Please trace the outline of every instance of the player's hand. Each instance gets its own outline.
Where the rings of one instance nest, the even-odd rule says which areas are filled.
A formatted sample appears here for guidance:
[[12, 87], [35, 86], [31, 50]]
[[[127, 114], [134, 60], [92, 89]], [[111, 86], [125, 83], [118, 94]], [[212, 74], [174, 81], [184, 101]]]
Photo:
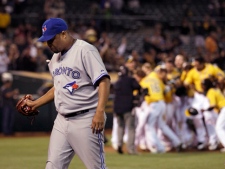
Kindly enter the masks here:
[[31, 107], [32, 110], [35, 110], [36, 109], [35, 104], [35, 102], [33, 100], [33, 96], [29, 94], [25, 97], [30, 98], [26, 100], [26, 105], [30, 107]]
[[101, 132], [102, 130], [103, 132], [105, 120], [104, 115], [104, 113], [100, 113], [96, 112], [92, 120], [92, 124], [91, 127], [93, 135], [95, 132], [96, 134]]

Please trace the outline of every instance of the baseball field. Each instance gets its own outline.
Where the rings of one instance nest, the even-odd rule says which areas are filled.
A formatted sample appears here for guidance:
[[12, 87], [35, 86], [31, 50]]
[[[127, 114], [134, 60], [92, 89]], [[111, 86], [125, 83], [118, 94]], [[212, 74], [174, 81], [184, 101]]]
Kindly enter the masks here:
[[[141, 154], [137, 156], [133, 156], [126, 154], [120, 155], [111, 148], [110, 143], [105, 144], [106, 162], [109, 169], [225, 169], [225, 154], [221, 153], [218, 151], [210, 152], [206, 151], [200, 152], [187, 152], [177, 153], [155, 154], [151, 154], [148, 152], [141, 152]], [[49, 137], [48, 133], [47, 135], [41, 136], [32, 136], [10, 137], [0, 137], [0, 169], [44, 169], [47, 156], [47, 152]], [[85, 169], [85, 167], [77, 156], [75, 156], [70, 165], [69, 169]]]

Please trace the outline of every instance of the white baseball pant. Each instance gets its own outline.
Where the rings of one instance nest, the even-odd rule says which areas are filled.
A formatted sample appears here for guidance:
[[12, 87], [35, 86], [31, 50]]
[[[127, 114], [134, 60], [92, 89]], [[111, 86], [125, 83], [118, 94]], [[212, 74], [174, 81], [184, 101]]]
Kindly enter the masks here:
[[220, 141], [224, 148], [225, 146], [225, 108], [224, 106], [221, 110], [219, 115], [217, 119], [216, 125], [216, 129], [217, 135]]
[[150, 104], [149, 105], [149, 109], [145, 109], [145, 111], [150, 111], [145, 113], [149, 113], [149, 114], [145, 128], [146, 139], [149, 150], [154, 151], [155, 149], [159, 152], [164, 152], [165, 150], [165, 149], [161, 141], [158, 136], [157, 131], [158, 133], [158, 129], [162, 130], [163, 134], [167, 136], [171, 141], [174, 146], [178, 146], [181, 143], [179, 139], [169, 127], [168, 127], [163, 119], [163, 116], [165, 112], [165, 106], [166, 108], [164, 101], [157, 101], [159, 102], [154, 102]]
[[[197, 141], [203, 143], [212, 145], [217, 143], [218, 140], [216, 135], [215, 126], [216, 121], [217, 117], [215, 113], [212, 111], [207, 111], [202, 114], [201, 111], [201, 109], [206, 109], [210, 107], [209, 100], [202, 94], [196, 92], [192, 101], [191, 107], [195, 108], [198, 110], [199, 114], [191, 117], [193, 120], [195, 127], [196, 125], [197, 137]], [[204, 116], [205, 120], [206, 128], [205, 128], [202, 117]], [[206, 137], [208, 133], [208, 139], [207, 141]]]

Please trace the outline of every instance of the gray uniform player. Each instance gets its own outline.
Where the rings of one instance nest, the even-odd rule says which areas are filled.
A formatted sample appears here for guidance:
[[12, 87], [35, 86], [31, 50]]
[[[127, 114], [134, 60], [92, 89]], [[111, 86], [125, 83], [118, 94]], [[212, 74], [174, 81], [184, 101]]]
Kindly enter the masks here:
[[55, 105], [58, 112], [51, 135], [48, 153], [48, 158], [46, 166], [46, 169], [67, 169], [72, 158], [76, 153], [88, 169], [105, 169], [106, 167], [104, 160], [103, 139], [103, 130], [106, 118], [105, 113], [105, 107], [109, 93], [110, 79], [100, 56], [96, 48], [84, 41], [72, 38], [67, 31], [68, 27], [65, 21], [59, 18], [50, 18], [44, 22], [42, 28], [43, 34], [39, 39], [39, 41], [46, 42], [54, 54], [49, 64], [49, 69], [54, 81], [54, 87], [49, 90], [45, 95], [34, 101], [27, 101], [27, 105], [32, 107], [32, 109], [36, 109], [54, 99]]

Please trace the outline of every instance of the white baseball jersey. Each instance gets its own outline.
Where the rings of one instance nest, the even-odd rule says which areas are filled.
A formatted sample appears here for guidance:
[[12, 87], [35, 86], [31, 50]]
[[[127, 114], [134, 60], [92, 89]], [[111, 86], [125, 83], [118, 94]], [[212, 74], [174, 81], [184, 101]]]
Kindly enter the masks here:
[[77, 111], [89, 109], [96, 108], [98, 100], [98, 88], [97, 88], [99, 80], [104, 76], [109, 76], [97, 49], [93, 46], [82, 40], [77, 39], [73, 45], [65, 54], [61, 55], [61, 53], [54, 54], [49, 64], [49, 69], [54, 81], [55, 93], [55, 97], [54, 99], [56, 108], [58, 112], [63, 115], [69, 114]]

